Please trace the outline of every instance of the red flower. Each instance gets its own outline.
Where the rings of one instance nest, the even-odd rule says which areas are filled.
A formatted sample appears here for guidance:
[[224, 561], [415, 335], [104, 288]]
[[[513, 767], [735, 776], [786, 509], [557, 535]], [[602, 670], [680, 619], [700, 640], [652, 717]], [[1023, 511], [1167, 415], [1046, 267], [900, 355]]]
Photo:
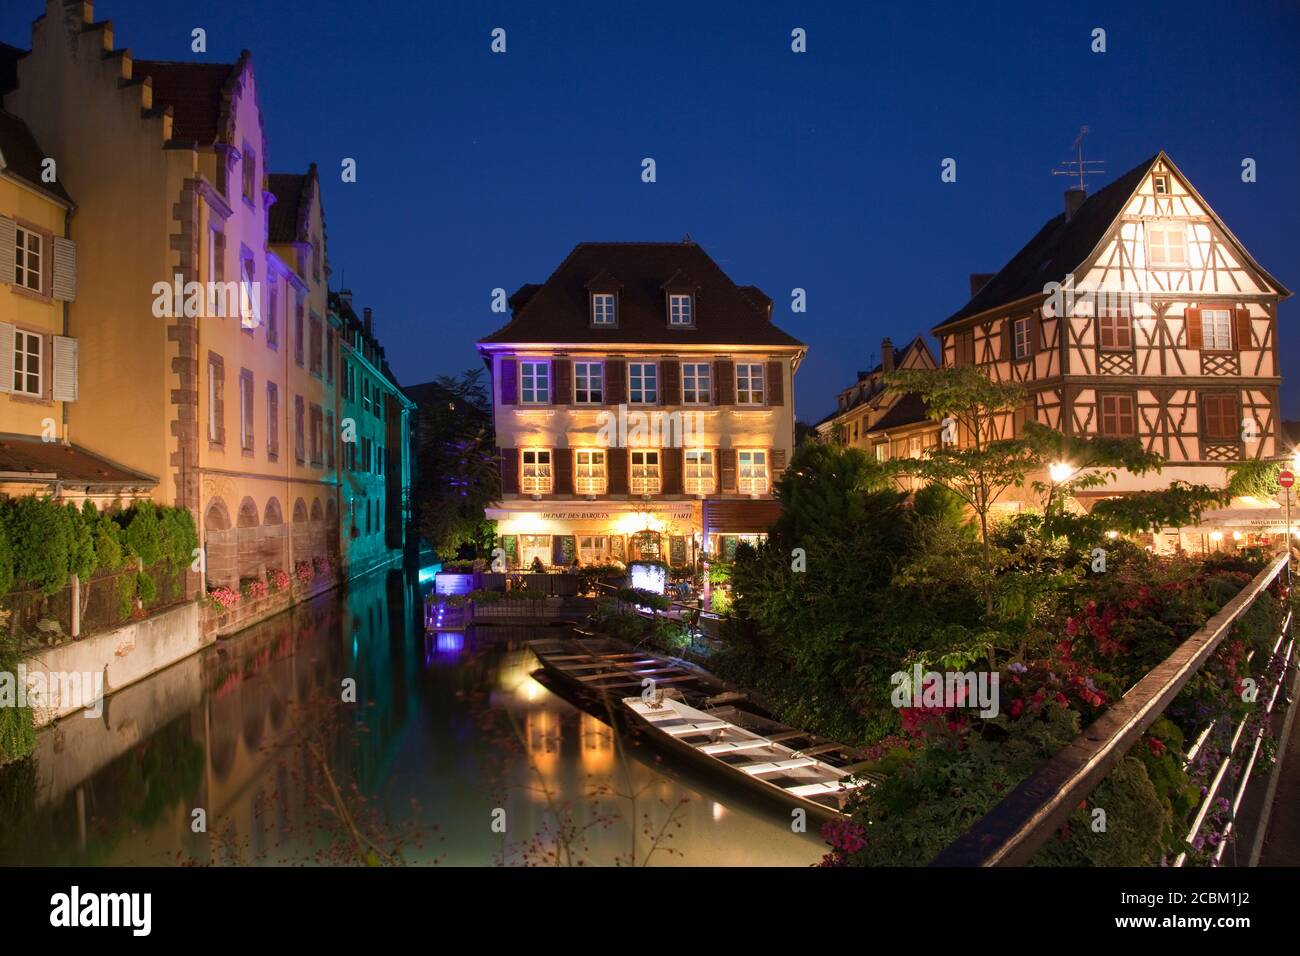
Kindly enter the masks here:
[[1022, 714], [1024, 705], [1022, 699], [1016, 698], [1011, 702], [1010, 711], [1011, 717], [1018, 718]]
[[1147, 737], [1147, 744], [1152, 754], [1157, 757], [1162, 756], [1166, 748], [1164, 743], [1157, 738], [1153, 737]]

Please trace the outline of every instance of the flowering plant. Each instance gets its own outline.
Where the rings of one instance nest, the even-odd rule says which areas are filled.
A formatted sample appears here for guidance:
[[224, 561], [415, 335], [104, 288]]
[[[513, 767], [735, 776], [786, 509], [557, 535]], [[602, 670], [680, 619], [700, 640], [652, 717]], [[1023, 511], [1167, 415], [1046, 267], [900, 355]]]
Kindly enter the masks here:
[[267, 576], [269, 585], [272, 590], [277, 592], [285, 590], [290, 587], [291, 581], [289, 574], [285, 571], [281, 569], [273, 569], [268, 572]]
[[317, 556], [312, 558], [312, 566], [317, 577], [328, 578], [331, 571], [331, 565], [329, 559], [324, 556]]
[[311, 582], [314, 576], [314, 571], [312, 562], [303, 560], [296, 563], [295, 570], [295, 575], [300, 583], [307, 584]]
[[257, 579], [246, 582], [241, 588], [241, 592], [243, 596], [253, 600], [264, 598], [268, 592], [268, 587], [266, 582]]
[[209, 605], [216, 611], [227, 611], [237, 606], [241, 600], [240, 593], [228, 587], [222, 586], [208, 590]]

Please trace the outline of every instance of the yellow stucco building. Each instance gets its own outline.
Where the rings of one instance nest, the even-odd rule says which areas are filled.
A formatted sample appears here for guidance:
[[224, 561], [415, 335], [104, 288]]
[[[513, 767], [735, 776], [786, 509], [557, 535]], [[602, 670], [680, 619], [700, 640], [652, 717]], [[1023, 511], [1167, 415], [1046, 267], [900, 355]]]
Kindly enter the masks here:
[[339, 539], [334, 419], [338, 341], [328, 319], [324, 221], [317, 173], [271, 174], [251, 54], [244, 52], [236, 63], [179, 63], [139, 59], [115, 44], [111, 21], [95, 22], [91, 3], [52, 0], [33, 26], [31, 50], [16, 62], [16, 88], [5, 97], [5, 108], [23, 119], [42, 148], [58, 161], [58, 182], [78, 201], [68, 237], [77, 243], [77, 297], [45, 321], [78, 341], [80, 390], [96, 399], [64, 405], [65, 432], [91, 452], [156, 481], [156, 500], [192, 509], [206, 551], [206, 586], [227, 585], [315, 561], [318, 577], [333, 575]]

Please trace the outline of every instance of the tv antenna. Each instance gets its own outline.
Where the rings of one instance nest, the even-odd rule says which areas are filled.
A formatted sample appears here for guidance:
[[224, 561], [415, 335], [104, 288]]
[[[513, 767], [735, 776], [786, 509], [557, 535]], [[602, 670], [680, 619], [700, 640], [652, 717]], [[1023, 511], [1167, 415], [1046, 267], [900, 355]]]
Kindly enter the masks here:
[[1090, 133], [1090, 128], [1085, 125], [1080, 127], [1079, 132], [1072, 145], [1076, 153], [1076, 159], [1062, 162], [1060, 168], [1052, 170], [1052, 175], [1077, 176], [1079, 181], [1078, 188], [1086, 192], [1086, 176], [1104, 173], [1103, 160], [1085, 160], [1083, 154], [1083, 138]]

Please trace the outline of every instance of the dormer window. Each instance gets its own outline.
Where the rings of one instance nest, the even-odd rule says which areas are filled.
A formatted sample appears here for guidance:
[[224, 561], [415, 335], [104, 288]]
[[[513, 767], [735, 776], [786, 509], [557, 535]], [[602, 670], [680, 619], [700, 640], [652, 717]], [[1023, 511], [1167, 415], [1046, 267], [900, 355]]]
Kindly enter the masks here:
[[688, 294], [670, 294], [669, 299], [669, 325], [675, 327], [688, 327], [693, 325], [693, 305], [692, 296]]
[[592, 325], [597, 326], [614, 326], [616, 322], [616, 308], [615, 295], [611, 293], [593, 293], [592, 298]]
[[1158, 195], [1168, 195], [1168, 178], [1164, 175], [1157, 175], [1153, 177], [1154, 192]]

